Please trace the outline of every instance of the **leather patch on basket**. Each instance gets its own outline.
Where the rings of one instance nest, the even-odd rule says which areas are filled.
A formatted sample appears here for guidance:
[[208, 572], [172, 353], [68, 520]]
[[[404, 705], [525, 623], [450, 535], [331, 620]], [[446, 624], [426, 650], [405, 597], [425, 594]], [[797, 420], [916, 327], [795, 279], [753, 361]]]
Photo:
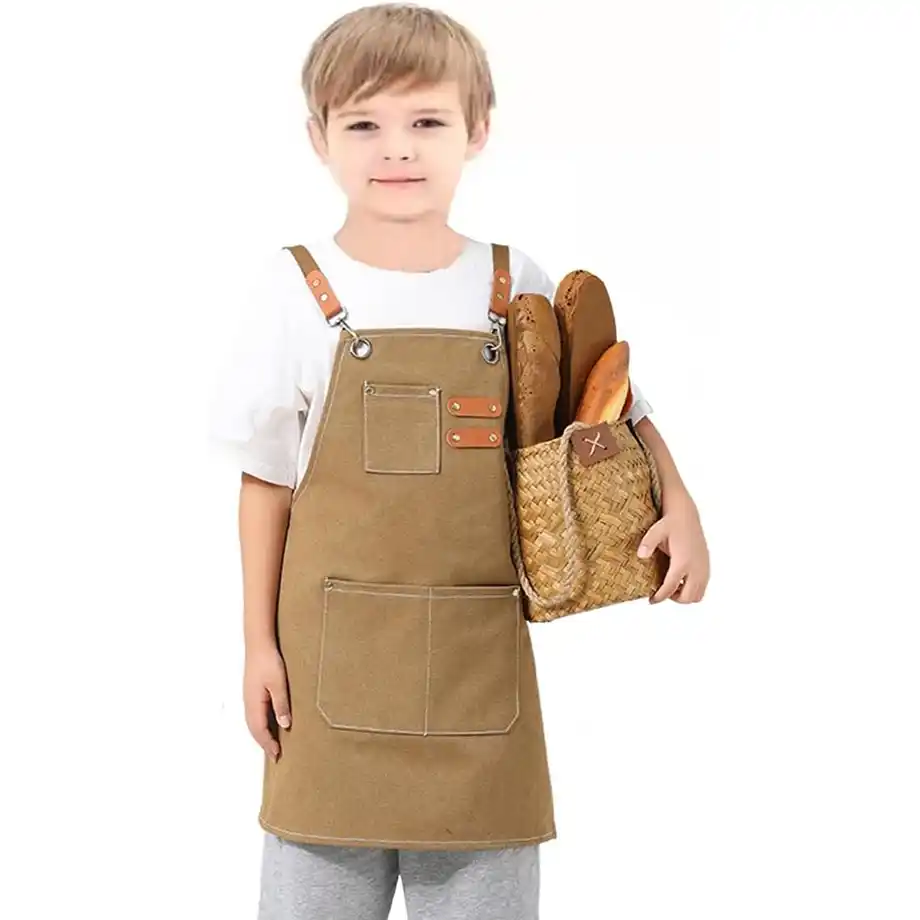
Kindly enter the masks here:
[[502, 407], [500, 401], [491, 397], [483, 396], [453, 396], [448, 399], [446, 404], [450, 414], [459, 417], [495, 418], [501, 415]]
[[571, 443], [581, 462], [585, 467], [615, 455], [619, 449], [612, 431], [607, 423], [602, 423], [598, 425], [576, 431], [572, 436]]
[[503, 444], [501, 429], [493, 427], [471, 426], [460, 428], [451, 428], [446, 432], [445, 439], [448, 445], [457, 448], [501, 448]]

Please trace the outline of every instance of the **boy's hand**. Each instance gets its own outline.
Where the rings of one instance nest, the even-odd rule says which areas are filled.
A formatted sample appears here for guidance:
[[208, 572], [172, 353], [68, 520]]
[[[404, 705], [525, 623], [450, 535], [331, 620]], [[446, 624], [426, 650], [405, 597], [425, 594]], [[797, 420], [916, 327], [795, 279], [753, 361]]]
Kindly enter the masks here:
[[267, 644], [254, 649], [247, 649], [244, 673], [244, 706], [247, 725], [253, 737], [270, 758], [277, 761], [281, 746], [269, 727], [269, 715], [272, 710], [277, 724], [284, 728], [289, 728], [291, 723], [288, 696], [286, 670], [282, 656], [275, 645]]
[[649, 556], [655, 547], [659, 547], [670, 556], [670, 564], [662, 585], [649, 599], [650, 603], [658, 603], [668, 598], [680, 603], [694, 603], [702, 599], [709, 581], [710, 569], [708, 549], [697, 511], [691, 502], [684, 502], [667, 511], [646, 533], [639, 546], [638, 555], [643, 558]]

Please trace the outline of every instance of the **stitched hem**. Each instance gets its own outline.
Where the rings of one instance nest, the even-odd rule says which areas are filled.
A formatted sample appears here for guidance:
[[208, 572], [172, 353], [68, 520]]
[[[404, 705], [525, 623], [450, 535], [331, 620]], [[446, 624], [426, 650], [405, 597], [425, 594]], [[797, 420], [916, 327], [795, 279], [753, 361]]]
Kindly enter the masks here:
[[244, 455], [240, 462], [241, 471], [261, 480], [294, 489], [295, 476], [291, 470], [278, 467]]
[[645, 399], [641, 399], [636, 401], [627, 414], [627, 418], [631, 420], [635, 423], [643, 418], [652, 414], [653, 409], [649, 402]]
[[534, 837], [512, 838], [501, 840], [455, 840], [449, 838], [445, 840], [389, 840], [373, 838], [337, 837], [302, 833], [270, 824], [260, 815], [257, 821], [263, 829], [283, 837], [300, 842], [332, 845], [398, 848], [457, 849], [496, 849], [540, 843], [556, 838], [557, 832], [555, 826], [545, 834]]
[[209, 438], [208, 444], [222, 462], [226, 463], [240, 473], [245, 473], [272, 484], [293, 488], [296, 475], [294, 467], [282, 465], [260, 457], [250, 450], [247, 444], [214, 436]]

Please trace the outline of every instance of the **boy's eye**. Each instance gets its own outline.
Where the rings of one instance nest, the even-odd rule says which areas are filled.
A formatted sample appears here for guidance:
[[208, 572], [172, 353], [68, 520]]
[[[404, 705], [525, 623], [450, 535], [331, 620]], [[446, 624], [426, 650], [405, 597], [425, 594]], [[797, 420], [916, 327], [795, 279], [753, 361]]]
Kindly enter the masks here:
[[[374, 123], [369, 121], [362, 121], [348, 125], [348, 130], [364, 130], [365, 125], [366, 126], [376, 127]], [[417, 120], [416, 124], [423, 122], [427, 122], [435, 126], [444, 126], [444, 122], [434, 118], [423, 118]]]

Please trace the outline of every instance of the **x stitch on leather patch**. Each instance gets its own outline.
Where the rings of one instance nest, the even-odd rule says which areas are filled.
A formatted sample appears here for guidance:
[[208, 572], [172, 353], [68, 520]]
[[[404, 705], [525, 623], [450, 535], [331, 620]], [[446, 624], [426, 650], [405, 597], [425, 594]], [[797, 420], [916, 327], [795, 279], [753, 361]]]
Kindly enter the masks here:
[[582, 464], [588, 466], [615, 455], [619, 449], [609, 425], [605, 422], [595, 426], [577, 431], [572, 435], [572, 445]]

